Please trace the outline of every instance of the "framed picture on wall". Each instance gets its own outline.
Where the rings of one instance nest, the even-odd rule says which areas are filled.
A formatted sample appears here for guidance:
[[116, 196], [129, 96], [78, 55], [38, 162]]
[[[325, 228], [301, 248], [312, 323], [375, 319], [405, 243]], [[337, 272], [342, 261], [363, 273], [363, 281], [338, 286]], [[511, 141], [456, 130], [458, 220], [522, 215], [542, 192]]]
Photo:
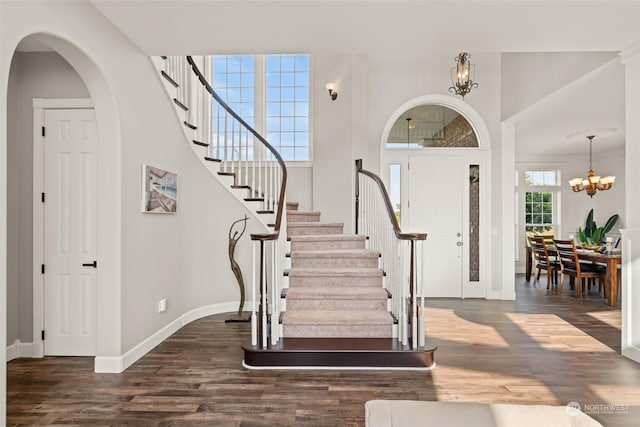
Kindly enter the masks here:
[[149, 213], [176, 213], [177, 209], [177, 174], [155, 167], [144, 164], [142, 166], [142, 212]]

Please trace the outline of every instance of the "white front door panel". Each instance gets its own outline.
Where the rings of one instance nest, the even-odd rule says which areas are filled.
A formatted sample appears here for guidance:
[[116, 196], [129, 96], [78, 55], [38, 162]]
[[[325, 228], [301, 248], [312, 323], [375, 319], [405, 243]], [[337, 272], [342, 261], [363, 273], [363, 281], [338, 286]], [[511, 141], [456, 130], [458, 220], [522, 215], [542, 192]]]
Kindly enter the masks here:
[[409, 202], [409, 227], [411, 231], [428, 233], [428, 237], [424, 244], [423, 294], [428, 297], [462, 297], [462, 250], [464, 242], [463, 229], [463, 201], [464, 187], [461, 157], [445, 156], [431, 157], [417, 156], [410, 158], [408, 198]]

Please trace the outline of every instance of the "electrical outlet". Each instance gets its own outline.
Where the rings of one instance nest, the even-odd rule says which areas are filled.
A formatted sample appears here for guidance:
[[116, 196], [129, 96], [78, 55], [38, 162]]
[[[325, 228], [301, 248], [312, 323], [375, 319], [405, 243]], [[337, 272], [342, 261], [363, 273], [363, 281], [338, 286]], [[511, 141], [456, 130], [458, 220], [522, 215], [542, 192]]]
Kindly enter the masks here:
[[167, 302], [166, 298], [164, 298], [160, 300], [158, 304], [158, 312], [161, 313], [167, 310]]

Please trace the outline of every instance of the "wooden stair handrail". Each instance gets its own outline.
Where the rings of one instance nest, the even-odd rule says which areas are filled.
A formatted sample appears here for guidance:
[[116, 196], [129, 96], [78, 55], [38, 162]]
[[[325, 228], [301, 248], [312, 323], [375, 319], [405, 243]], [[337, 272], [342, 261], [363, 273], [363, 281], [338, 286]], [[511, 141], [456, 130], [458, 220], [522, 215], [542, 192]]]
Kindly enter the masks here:
[[214, 90], [197, 66], [191, 56], [187, 56], [186, 58], [196, 76], [200, 82], [215, 100], [235, 119], [271, 152], [278, 162], [282, 171], [282, 182], [278, 198], [278, 206], [276, 214], [275, 224], [273, 233], [251, 234], [251, 240], [277, 240], [281, 229], [282, 215], [283, 215], [285, 194], [287, 179], [287, 170], [286, 165], [280, 154], [273, 146], [245, 121], [232, 109], [226, 103]]
[[380, 191], [385, 204], [387, 214], [393, 227], [396, 238], [400, 240], [426, 240], [428, 234], [424, 233], [402, 233], [396, 217], [386, 188], [381, 178], [376, 174], [362, 168], [362, 159], [355, 160], [356, 166], [356, 234], [358, 231], [358, 219], [359, 189], [359, 183], [358, 172], [371, 178], [377, 185]]

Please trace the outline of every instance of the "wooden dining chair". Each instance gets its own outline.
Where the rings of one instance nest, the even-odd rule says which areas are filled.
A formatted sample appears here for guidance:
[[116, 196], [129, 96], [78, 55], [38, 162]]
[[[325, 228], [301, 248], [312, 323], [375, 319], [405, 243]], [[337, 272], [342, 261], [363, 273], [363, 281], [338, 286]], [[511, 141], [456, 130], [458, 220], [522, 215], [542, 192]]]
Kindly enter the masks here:
[[537, 269], [536, 277], [534, 283], [538, 282], [542, 270], [545, 270], [547, 275], [547, 289], [549, 289], [551, 284], [556, 283], [557, 285], [557, 273], [561, 270], [561, 266], [557, 259], [549, 254], [544, 237], [542, 236], [533, 236], [531, 239], [531, 246], [533, 258], [535, 262], [535, 266]]
[[553, 242], [555, 246], [561, 266], [561, 276], [559, 288], [559, 294], [561, 294], [565, 275], [569, 276], [575, 280], [576, 298], [580, 298], [585, 279], [598, 279], [600, 284], [604, 283], [604, 278], [606, 269], [599, 265], [590, 263], [581, 263], [579, 259], [574, 240], [566, 240], [554, 239]]

